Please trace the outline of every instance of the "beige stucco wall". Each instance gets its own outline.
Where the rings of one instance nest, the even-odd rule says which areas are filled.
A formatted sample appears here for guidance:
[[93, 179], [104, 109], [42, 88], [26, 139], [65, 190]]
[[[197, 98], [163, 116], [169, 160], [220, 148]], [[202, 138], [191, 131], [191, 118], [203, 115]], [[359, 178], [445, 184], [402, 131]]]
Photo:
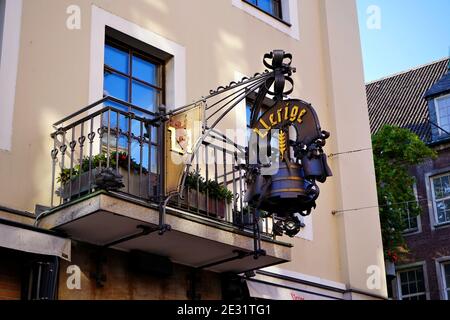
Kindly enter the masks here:
[[[298, 17], [300, 25], [300, 36], [297, 40], [233, 6], [230, 0], [211, 1], [203, 0], [182, 1], [178, 0], [117, 1], [105, 0], [24, 0], [13, 129], [12, 148], [9, 152], [0, 151], [0, 180], [9, 182], [0, 184], [0, 204], [22, 210], [34, 210], [34, 204], [50, 204], [51, 164], [50, 159], [52, 123], [88, 104], [90, 80], [91, 5], [94, 5], [164, 37], [184, 47], [186, 51], [186, 103], [206, 94], [211, 89], [235, 79], [236, 72], [249, 75], [264, 70], [261, 60], [264, 53], [280, 48], [292, 53], [297, 72], [293, 77], [296, 85], [292, 97], [299, 97], [312, 103], [317, 110], [323, 128], [330, 131], [332, 135], [325, 149], [328, 154], [370, 147], [370, 140], [356, 12], [355, 0], [298, 0]], [[350, 287], [368, 291], [366, 268], [371, 265], [378, 265], [384, 271], [378, 213], [375, 209], [342, 213], [335, 216], [330, 213], [335, 210], [372, 206], [377, 203], [371, 152], [362, 152], [333, 158], [329, 163], [335, 175], [322, 187], [317, 209], [313, 214], [314, 240], [294, 239], [293, 260], [282, 267], [297, 272], [343, 283]], [[81, 7], [81, 30], [66, 29], [66, 8], [74, 3]], [[376, 294], [387, 295], [383, 278], [380, 289], [370, 291]]]

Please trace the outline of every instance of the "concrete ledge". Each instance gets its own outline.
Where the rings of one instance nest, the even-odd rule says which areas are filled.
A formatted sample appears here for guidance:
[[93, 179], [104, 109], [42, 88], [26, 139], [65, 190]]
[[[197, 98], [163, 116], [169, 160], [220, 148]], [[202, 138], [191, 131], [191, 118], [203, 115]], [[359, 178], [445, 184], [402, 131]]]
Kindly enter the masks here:
[[[102, 245], [127, 235], [136, 233], [136, 225], [158, 226], [159, 220], [159, 211], [155, 205], [143, 203], [103, 192], [99, 192], [56, 208], [43, 214], [39, 221], [39, 226], [48, 229], [54, 229], [62, 231], [74, 239], [98, 245]], [[115, 248], [123, 250], [143, 249], [158, 254], [166, 254], [161, 248], [166, 247], [167, 253], [172, 252], [172, 258], [180, 263], [189, 265], [206, 264], [222, 259], [233, 257], [235, 250], [250, 252], [254, 251], [252, 234], [230, 226], [221, 226], [220, 223], [206, 218], [200, 220], [187, 212], [185, 217], [180, 211], [172, 213], [168, 210], [165, 222], [171, 226], [173, 230], [164, 235], [164, 242], [155, 248], [151, 242], [158, 241], [162, 238], [156, 234], [145, 239], [129, 241]], [[271, 240], [263, 239], [260, 244], [266, 252], [266, 256], [260, 258], [256, 264], [258, 268], [290, 261], [292, 245]], [[229, 263], [229, 268], [237, 268], [241, 271], [252, 270], [254, 266], [253, 257], [249, 257], [248, 261], [240, 263]], [[179, 252], [179, 245], [187, 245], [186, 249], [195, 252], [196, 257], [187, 257], [183, 252]], [[210, 252], [196, 252], [200, 249], [204, 251], [212, 250]], [[245, 269], [247, 263], [249, 268]]]

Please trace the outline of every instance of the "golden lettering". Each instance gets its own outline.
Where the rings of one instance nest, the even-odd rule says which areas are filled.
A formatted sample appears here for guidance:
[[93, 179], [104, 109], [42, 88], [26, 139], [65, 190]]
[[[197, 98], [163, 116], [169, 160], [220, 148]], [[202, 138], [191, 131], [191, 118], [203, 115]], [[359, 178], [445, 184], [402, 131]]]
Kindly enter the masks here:
[[277, 123], [278, 122], [273, 119], [274, 118], [274, 114], [272, 114], [269, 116], [269, 120], [271, 124], [271, 126], [275, 126]]
[[292, 122], [294, 122], [296, 119], [298, 115], [299, 108], [298, 106], [294, 106], [291, 111], [291, 115], [289, 120]]
[[272, 128], [266, 124], [262, 118], [258, 121], [261, 123], [265, 129], [269, 130]]
[[306, 109], [302, 109], [300, 112], [300, 113], [297, 120], [299, 122], [297, 123], [301, 123], [303, 122], [302, 118], [306, 113], [307, 112]]

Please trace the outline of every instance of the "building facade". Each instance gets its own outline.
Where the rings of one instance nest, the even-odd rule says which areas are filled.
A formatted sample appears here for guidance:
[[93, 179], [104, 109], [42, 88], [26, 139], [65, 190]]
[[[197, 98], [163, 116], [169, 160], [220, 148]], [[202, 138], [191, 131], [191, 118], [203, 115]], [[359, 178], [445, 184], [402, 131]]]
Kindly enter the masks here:
[[[0, 178], [0, 212], [2, 229], [0, 260], [9, 262], [0, 269], [0, 297], [34, 299], [224, 299], [252, 297], [271, 299], [384, 299], [387, 295], [378, 211], [372, 206], [377, 203], [372, 154], [368, 152], [345, 152], [370, 148], [369, 119], [367, 113], [355, 0], [311, 0], [248, 1], [234, 0], [207, 1], [147, 0], [137, 1], [1, 0], [0, 5], [0, 53]], [[223, 169], [212, 166], [201, 171], [207, 181], [214, 175], [221, 191], [227, 187], [233, 195], [232, 204], [198, 193], [163, 203], [157, 195], [170, 182], [159, 179], [164, 175], [164, 131], [145, 117], [157, 114], [163, 104], [170, 111], [204, 97], [214, 88], [264, 70], [262, 55], [278, 48], [290, 52], [297, 72], [292, 75], [295, 86], [290, 96], [311, 102], [317, 111], [322, 127], [332, 134], [325, 148], [333, 175], [321, 188], [321, 194], [313, 213], [302, 220], [304, 226], [296, 237], [274, 236], [270, 218], [261, 221], [261, 239], [256, 239], [265, 255], [254, 256], [254, 231], [235, 218], [244, 211], [243, 188], [233, 159], [224, 148], [214, 147], [211, 154], [224, 153]], [[246, 143], [246, 105], [244, 101], [235, 107], [220, 129], [242, 130], [243, 134], [226, 135], [234, 143]], [[107, 182], [95, 180], [92, 168], [113, 167], [112, 177], [119, 173], [125, 187], [114, 192], [93, 187]]]
[[405, 223], [407, 227], [404, 234], [410, 253], [406, 259], [396, 265], [396, 276], [392, 283], [392, 297], [396, 299], [413, 300], [421, 299], [448, 300], [448, 290], [450, 282], [449, 255], [450, 232], [447, 227], [448, 219], [446, 197], [448, 186], [449, 160], [448, 128], [447, 111], [450, 105], [448, 95], [450, 89], [449, 80], [449, 59], [445, 59], [377, 81], [367, 84], [367, 94], [372, 133], [376, 133], [384, 124], [394, 125], [409, 129], [420, 137], [427, 145], [435, 150], [438, 156], [412, 168], [411, 173], [415, 179], [414, 191], [423, 213], [418, 217], [410, 216], [405, 205]]

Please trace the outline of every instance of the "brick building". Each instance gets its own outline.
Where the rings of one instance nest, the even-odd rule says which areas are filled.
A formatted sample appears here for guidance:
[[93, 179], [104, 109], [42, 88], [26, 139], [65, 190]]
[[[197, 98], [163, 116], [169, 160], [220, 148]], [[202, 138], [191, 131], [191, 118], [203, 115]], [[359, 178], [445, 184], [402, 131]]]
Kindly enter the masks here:
[[417, 199], [422, 209], [422, 214], [418, 217], [410, 217], [406, 207], [405, 222], [408, 227], [404, 233], [410, 252], [408, 261], [396, 266], [396, 277], [392, 282], [391, 296], [396, 299], [408, 300], [413, 299], [449, 300], [450, 296], [450, 206], [450, 149], [450, 66], [448, 58], [367, 84], [366, 88], [371, 129], [374, 134], [385, 124], [394, 125], [410, 129], [438, 153], [438, 157], [411, 168], [411, 173], [415, 178], [415, 190]]

